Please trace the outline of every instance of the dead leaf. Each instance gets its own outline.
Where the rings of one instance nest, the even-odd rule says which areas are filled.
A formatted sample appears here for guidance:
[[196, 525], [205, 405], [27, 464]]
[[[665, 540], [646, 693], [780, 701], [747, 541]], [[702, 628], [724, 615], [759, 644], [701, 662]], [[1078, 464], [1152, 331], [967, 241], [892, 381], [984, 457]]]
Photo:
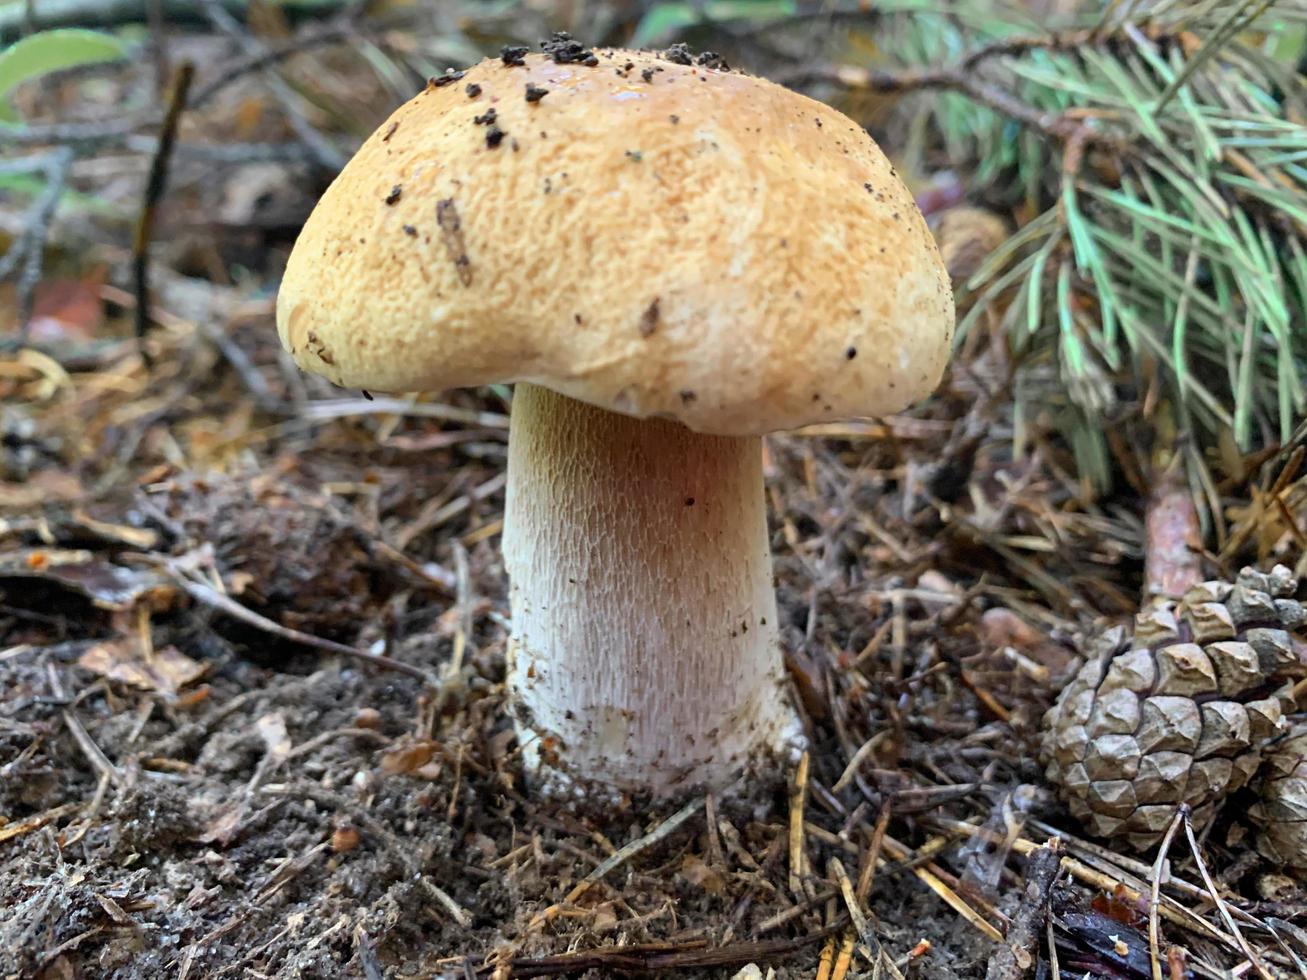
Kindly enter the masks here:
[[103, 283], [103, 269], [98, 279], [89, 280], [63, 279], [49, 280], [39, 283], [35, 291], [32, 316], [29, 326], [29, 339], [47, 344], [89, 341], [94, 338], [104, 323], [104, 306], [100, 293]]
[[138, 641], [134, 638], [122, 638], [94, 645], [77, 660], [79, 666], [98, 675], [137, 687], [170, 696], [176, 695], [180, 689], [194, 682], [204, 675], [208, 667], [193, 660], [171, 646], [156, 651], [148, 658], [143, 655]]
[[101, 907], [114, 923], [124, 926], [135, 926], [135, 922], [115, 900], [106, 895], [96, 892], [92, 893]]
[[721, 875], [697, 856], [692, 854], [686, 854], [682, 861], [678, 875], [688, 883], [701, 889], [710, 895], [719, 896], [725, 893], [725, 884]]
[[382, 755], [380, 769], [387, 774], [400, 774], [414, 772], [427, 764], [435, 753], [436, 744], [428, 740], [402, 742]]
[[224, 847], [230, 844], [247, 825], [257, 821], [281, 805], [282, 801], [276, 801], [251, 813], [247, 800], [242, 799], [223, 808], [207, 822], [203, 831], [195, 840], [204, 843], [217, 844]]
[[0, 507], [19, 510], [35, 508], [45, 504], [73, 501], [85, 496], [85, 490], [75, 475], [65, 471], [41, 470], [22, 483], [0, 483]]
[[619, 923], [613, 902], [604, 902], [595, 908], [591, 929], [596, 933], [604, 933], [616, 928]]
[[[87, 597], [98, 607], [109, 610], [129, 609], [144, 600], [161, 603], [176, 593], [175, 585], [153, 570], [127, 568], [110, 563], [85, 550], [49, 549], [23, 549], [0, 554], [0, 578], [35, 578], [53, 582]], [[0, 505], [4, 504], [2, 484], [0, 485]]]

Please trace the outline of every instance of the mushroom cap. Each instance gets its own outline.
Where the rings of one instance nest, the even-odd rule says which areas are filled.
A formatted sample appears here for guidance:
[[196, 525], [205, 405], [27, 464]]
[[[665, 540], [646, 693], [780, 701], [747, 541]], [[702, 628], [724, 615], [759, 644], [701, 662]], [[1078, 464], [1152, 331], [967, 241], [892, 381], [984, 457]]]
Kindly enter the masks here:
[[950, 282], [927, 223], [887, 159], [864, 129], [831, 107], [747, 74], [676, 62], [659, 53], [596, 49], [597, 67], [528, 53], [517, 66], [490, 59], [427, 89], [398, 109], [362, 146], [319, 201], [292, 251], [276, 306], [279, 336], [298, 364], [343, 386], [395, 392], [524, 381], [627, 416], [674, 418], [697, 432], [742, 436], [896, 411], [934, 389], [946, 363], [955, 324]]

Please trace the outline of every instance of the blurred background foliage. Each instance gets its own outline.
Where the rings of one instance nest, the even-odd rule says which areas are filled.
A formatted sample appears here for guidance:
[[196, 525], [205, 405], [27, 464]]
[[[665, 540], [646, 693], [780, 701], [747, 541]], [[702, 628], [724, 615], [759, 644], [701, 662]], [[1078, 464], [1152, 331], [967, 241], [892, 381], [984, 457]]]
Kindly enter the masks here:
[[[288, 242], [313, 199], [361, 139], [429, 76], [561, 29], [595, 45], [664, 46], [679, 40], [833, 103], [867, 126], [895, 160], [932, 223], [981, 242], [956, 272], [960, 325], [958, 370], [974, 373], [983, 400], [1015, 404], [1015, 449], [1033, 418], [1063, 434], [1074, 454], [1087, 497], [1103, 492], [1132, 465], [1138, 474], [1180, 462], [1197, 497], [1218, 508], [1221, 482], [1294, 441], [1307, 411], [1307, 91], [1307, 3], [1302, 0], [1114, 0], [1105, 4], [1070, 0], [413, 0], [15, 0], [0, 4], [0, 141], [0, 191], [8, 217], [0, 273], [16, 282], [17, 323], [28, 323], [39, 306], [39, 269], [50, 260], [52, 219], [73, 210], [131, 223], [140, 184], [116, 182], [104, 159], [152, 153], [175, 63], [190, 58], [202, 69], [183, 122], [178, 169], [192, 175], [236, 166], [240, 180], [182, 191], [185, 203], [238, 234], [242, 223]], [[192, 253], [179, 267], [215, 268], [202, 227], [164, 222], [171, 248]], [[1126, 464], [1112, 434], [1123, 419], [1143, 422], [1130, 453], [1145, 463]], [[138, 62], [132, 83], [109, 82], [108, 66], [124, 59]], [[241, 252], [231, 267], [273, 276], [277, 268]], [[979, 229], [948, 218], [967, 204], [985, 208]], [[72, 116], [66, 87], [81, 86]], [[266, 84], [257, 94], [245, 85], [255, 75]]]

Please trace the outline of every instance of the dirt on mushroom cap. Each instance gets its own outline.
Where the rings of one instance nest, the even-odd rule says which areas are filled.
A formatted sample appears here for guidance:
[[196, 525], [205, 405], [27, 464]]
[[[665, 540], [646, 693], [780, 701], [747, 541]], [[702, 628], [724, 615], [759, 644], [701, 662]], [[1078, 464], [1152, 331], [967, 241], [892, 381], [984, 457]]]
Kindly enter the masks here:
[[[466, 69], [464, 85], [433, 85], [402, 107], [369, 139], [320, 202], [295, 247], [277, 305], [280, 336], [302, 366], [344, 385], [395, 392], [527, 380], [616, 412], [675, 418], [702, 432], [748, 434], [896, 410], [934, 388], [944, 365], [953, 327], [952, 293], [935, 245], [911, 197], [867, 132], [835, 110], [759, 78], [645, 52], [595, 49], [585, 61], [513, 52]], [[463, 247], [453, 262], [436, 209], [456, 207]], [[657, 303], [657, 330], [647, 330], [648, 310]], [[550, 94], [532, 101], [522, 95], [537, 88]], [[385, 203], [397, 184], [404, 194]]]

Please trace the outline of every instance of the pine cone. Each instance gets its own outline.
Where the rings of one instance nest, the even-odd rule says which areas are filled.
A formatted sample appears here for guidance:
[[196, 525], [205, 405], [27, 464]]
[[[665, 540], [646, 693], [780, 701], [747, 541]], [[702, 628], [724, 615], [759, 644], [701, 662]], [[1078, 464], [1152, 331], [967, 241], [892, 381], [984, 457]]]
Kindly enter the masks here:
[[1009, 233], [1007, 221], [995, 212], [982, 208], [962, 205], [950, 208], [941, 213], [936, 221], [934, 233], [944, 263], [954, 285], [960, 287], [978, 270], [983, 262], [1007, 240]]
[[1267, 748], [1263, 765], [1253, 786], [1261, 799], [1248, 810], [1252, 821], [1258, 826], [1257, 849], [1265, 857], [1279, 866], [1307, 872], [1307, 727], [1299, 726], [1290, 737]]
[[1304, 646], [1289, 632], [1307, 622], [1307, 609], [1291, 598], [1298, 584], [1288, 569], [1278, 565], [1269, 575], [1245, 568], [1235, 584], [1213, 581], [1193, 586], [1180, 601], [1156, 601], [1135, 618], [1133, 636], [1123, 627], [1113, 627], [1087, 646], [1087, 662], [1045, 715], [1041, 757], [1047, 776], [1073, 813], [1094, 836], [1120, 839], [1136, 849], [1144, 850], [1160, 840], [1181, 802], [1193, 807], [1196, 824], [1209, 820], [1221, 798], [1246, 784], [1258, 768], [1266, 741], [1285, 730], [1284, 714], [1292, 709], [1288, 677], [1299, 672]]

